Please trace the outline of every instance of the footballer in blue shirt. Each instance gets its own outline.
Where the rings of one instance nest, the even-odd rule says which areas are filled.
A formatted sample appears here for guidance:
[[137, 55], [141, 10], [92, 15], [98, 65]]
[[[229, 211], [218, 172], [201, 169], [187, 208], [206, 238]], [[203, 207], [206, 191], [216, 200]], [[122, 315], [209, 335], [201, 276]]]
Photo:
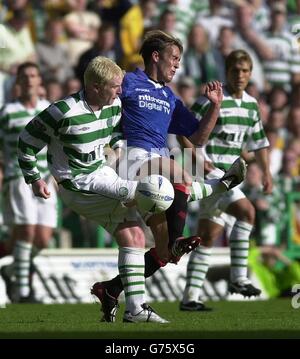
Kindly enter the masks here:
[[[128, 179], [134, 179], [142, 173], [146, 175], [154, 169], [170, 179], [173, 184], [175, 193], [173, 204], [165, 213], [152, 216], [147, 222], [153, 233], [156, 246], [145, 253], [145, 277], [151, 276], [156, 270], [170, 262], [177, 262], [183, 254], [188, 253], [200, 244], [200, 238], [195, 236], [187, 238], [182, 237], [187, 210], [187, 203], [192, 194], [194, 199], [200, 199], [216, 191], [223, 192], [231, 185], [232, 178], [219, 180], [200, 184], [192, 181], [191, 176], [174, 161], [169, 156], [167, 145], [167, 137], [168, 133], [185, 136], [195, 145], [201, 147], [205, 144], [216, 123], [223, 97], [222, 84], [216, 80], [203, 86], [204, 95], [210, 100], [210, 106], [200, 122], [184, 105], [167, 84], [171, 82], [179, 66], [183, 48], [181, 42], [172, 36], [159, 30], [154, 30], [147, 33], [141, 47], [140, 53], [143, 58], [145, 66], [144, 70], [138, 69], [125, 75], [120, 96], [122, 103], [122, 118], [121, 122], [124, 138], [127, 142], [127, 151], [126, 162], [129, 162], [127, 175]], [[117, 305], [117, 299], [123, 288], [121, 278], [118, 276], [109, 281], [95, 283], [91, 291], [102, 302], [103, 321], [114, 321]], [[170, 173], [165, 173], [166, 167]]]

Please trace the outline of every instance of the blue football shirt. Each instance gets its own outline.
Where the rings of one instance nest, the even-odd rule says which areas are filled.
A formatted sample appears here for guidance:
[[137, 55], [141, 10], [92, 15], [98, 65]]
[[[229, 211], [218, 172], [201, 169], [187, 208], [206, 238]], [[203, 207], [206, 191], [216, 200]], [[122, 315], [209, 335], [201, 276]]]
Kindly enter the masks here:
[[162, 149], [167, 148], [167, 134], [170, 133], [189, 137], [197, 130], [199, 123], [192, 113], [186, 108], [182, 102], [172, 91], [169, 87], [151, 80], [142, 70], [136, 69], [135, 71], [126, 74], [123, 81], [121, 98], [123, 110], [122, 115], [122, 125], [124, 137], [127, 141], [127, 146], [139, 147], [149, 151], [158, 151], [160, 154]]

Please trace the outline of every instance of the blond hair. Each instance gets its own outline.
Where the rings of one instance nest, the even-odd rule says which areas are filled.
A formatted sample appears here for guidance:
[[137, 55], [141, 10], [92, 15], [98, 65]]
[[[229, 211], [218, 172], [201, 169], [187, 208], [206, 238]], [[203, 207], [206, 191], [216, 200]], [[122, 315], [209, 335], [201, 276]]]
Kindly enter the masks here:
[[102, 86], [111, 81], [114, 77], [118, 76], [123, 78], [124, 72], [115, 62], [108, 58], [100, 56], [98, 56], [89, 62], [89, 63], [84, 73], [84, 84], [85, 86], [89, 85], [93, 83], [97, 83]]

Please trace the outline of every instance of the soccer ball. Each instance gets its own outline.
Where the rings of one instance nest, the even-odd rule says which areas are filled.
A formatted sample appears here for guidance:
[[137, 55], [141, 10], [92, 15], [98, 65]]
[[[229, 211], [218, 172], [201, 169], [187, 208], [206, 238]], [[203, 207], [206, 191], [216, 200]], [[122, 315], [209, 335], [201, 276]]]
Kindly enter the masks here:
[[174, 190], [173, 186], [169, 180], [161, 175], [154, 175], [147, 176], [140, 180], [137, 186], [135, 198], [137, 202], [137, 206], [141, 213], [151, 213], [156, 214], [165, 211], [170, 207], [173, 202], [174, 198]]

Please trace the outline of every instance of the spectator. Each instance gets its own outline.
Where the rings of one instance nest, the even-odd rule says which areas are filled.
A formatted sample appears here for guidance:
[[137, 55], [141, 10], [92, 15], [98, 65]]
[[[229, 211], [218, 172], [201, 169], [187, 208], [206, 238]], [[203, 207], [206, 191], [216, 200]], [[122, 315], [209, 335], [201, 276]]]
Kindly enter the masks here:
[[43, 42], [38, 42], [36, 46], [37, 55], [43, 79], [46, 81], [55, 80], [61, 83], [65, 82], [67, 78], [73, 76], [73, 72], [70, 63], [69, 55], [65, 46], [61, 44], [61, 40], [63, 32], [63, 24], [61, 20], [57, 19], [51, 19], [46, 22], [45, 39]]
[[225, 59], [229, 54], [231, 52], [235, 49], [235, 32], [233, 28], [228, 26], [224, 26], [222, 27], [221, 27], [216, 47], [215, 46], [216, 51], [218, 51], [223, 60], [223, 64], [219, 64], [223, 66], [223, 71], [225, 74], [225, 70], [224, 65]]
[[286, 127], [286, 121], [287, 117], [286, 113], [278, 109], [276, 109], [272, 108], [270, 112], [269, 117], [267, 122], [267, 126], [273, 129], [278, 131], [280, 136], [280, 148], [283, 148], [285, 144], [285, 141], [288, 135]]
[[235, 9], [234, 16], [236, 36], [235, 41], [235, 48], [242, 48], [246, 50], [251, 56], [253, 60], [253, 67], [252, 82], [254, 82], [258, 88], [260, 92], [264, 91], [265, 87], [265, 78], [261, 61], [260, 62], [260, 57], [264, 57], [269, 59], [273, 59], [273, 54], [270, 48], [266, 46], [266, 42], [262, 40], [261, 36], [256, 32], [253, 25], [254, 11], [253, 7], [246, 2], [241, 2]]
[[31, 36], [28, 20], [27, 9], [28, 0], [20, 0], [16, 1], [12, 0], [7, 1], [8, 8], [11, 13], [11, 17], [3, 24], [1, 31], [1, 41], [3, 41], [5, 50], [1, 49], [0, 66], [0, 107], [6, 102], [11, 100], [11, 92], [17, 70], [19, 64], [26, 61], [36, 61], [36, 56], [33, 42]]
[[300, 106], [300, 84], [295, 85], [295, 83], [292, 87], [290, 102], [290, 105], [293, 106]]
[[80, 81], [78, 78], [74, 77], [67, 79], [66, 83], [65, 81], [64, 92], [64, 96], [67, 96], [73, 94], [77, 92], [81, 89], [82, 86]]
[[268, 94], [268, 102], [270, 106], [273, 110], [286, 111], [288, 103], [288, 94], [284, 89], [279, 86], [273, 86], [271, 90]]
[[289, 132], [289, 136], [288, 140], [295, 139], [296, 139], [300, 140], [300, 106], [292, 106], [290, 110], [288, 115], [287, 122], [287, 128]]
[[[257, 36], [253, 37], [253, 45], [263, 60], [263, 64], [265, 73], [266, 85], [266, 90], [270, 90], [274, 86], [279, 86], [283, 88], [287, 91], [291, 91], [291, 84], [298, 84], [300, 81], [300, 56], [299, 49], [295, 48], [293, 36], [286, 30], [286, 6], [282, 2], [274, 1], [271, 5], [271, 22], [269, 30], [264, 33], [264, 38], [263, 40], [265, 44], [264, 48], [260, 46], [258, 42], [260, 41]], [[266, 53], [266, 49], [270, 50], [273, 56], [269, 57]], [[246, 33], [250, 31], [247, 29]]]
[[110, 1], [100, 0], [98, 1], [93, 1], [89, 3], [88, 9], [95, 12], [99, 14], [100, 18], [105, 20], [105, 21], [113, 24], [119, 32], [119, 25], [121, 19], [128, 10], [133, 6], [131, 0], [118, 0]]
[[81, 54], [93, 45], [97, 37], [97, 31], [101, 24], [101, 20], [97, 14], [86, 10], [87, 4], [87, 0], [69, 0], [69, 4], [71, 8], [71, 12], [64, 16], [64, 23], [68, 38], [67, 42], [70, 61], [70, 66], [75, 66], [78, 62], [78, 60]]
[[270, 11], [268, 5], [267, 5], [265, 0], [248, 0], [249, 4], [252, 6], [254, 15], [253, 20], [253, 26], [258, 33], [265, 31], [269, 28], [270, 24]]
[[209, 39], [212, 45], [215, 46], [219, 37], [220, 30], [223, 26], [232, 27], [233, 23], [230, 17], [230, 11], [228, 11], [228, 7], [224, 7], [224, 1], [220, 0], [209, 0], [209, 15], [204, 17], [203, 16], [199, 16], [196, 23], [201, 24], [205, 29], [209, 35]]
[[96, 56], [104, 56], [111, 59], [111, 60], [115, 61], [117, 60], [116, 45], [116, 39], [115, 28], [110, 24], [106, 23], [101, 26], [98, 31], [98, 36], [96, 41], [94, 45], [80, 56], [79, 61], [75, 69], [75, 74], [81, 81], [83, 84], [83, 75], [88, 63]]
[[158, 28], [161, 30], [169, 34], [174, 36], [176, 25], [176, 15], [175, 11], [174, 11], [167, 9], [159, 16]]
[[196, 24], [192, 28], [190, 33], [188, 37], [188, 48], [184, 55], [184, 63], [185, 73], [189, 76], [194, 78], [195, 82], [198, 86], [202, 83], [214, 80], [225, 81], [225, 75], [224, 60], [219, 53], [212, 51], [209, 40], [208, 35], [206, 31], [202, 25]]
[[[198, 16], [202, 16], [204, 14], [208, 14], [209, 6], [207, 0], [200, 1], [196, 0], [168, 0], [164, 2], [159, 2], [158, 6], [159, 8], [159, 18], [161, 18], [162, 14], [170, 12], [175, 15], [175, 21], [172, 27], [171, 34], [176, 37], [180, 39], [183, 45], [184, 50], [188, 49], [187, 48], [187, 38], [189, 33], [192, 26], [195, 22]], [[168, 32], [169, 26], [165, 27], [165, 31]], [[160, 25], [159, 28], [163, 30], [163, 29]]]
[[270, 171], [272, 175], [273, 176], [274, 176], [279, 173], [280, 170], [282, 165], [283, 149], [284, 144], [282, 139], [279, 134], [279, 130], [274, 127], [272, 129], [271, 125], [270, 127], [266, 127], [266, 135], [269, 141], [270, 145], [268, 149], [269, 153], [270, 165]]
[[294, 295], [291, 290], [294, 285], [300, 283], [300, 266], [298, 262], [287, 257], [281, 249], [275, 246], [263, 245], [265, 246], [254, 247], [250, 249], [249, 262], [251, 269], [259, 280], [262, 287], [270, 298], [285, 297]]
[[294, 138], [292, 138], [289, 142], [286, 148], [286, 149], [290, 149], [296, 153], [298, 157], [299, 167], [300, 169], [300, 139]]
[[45, 83], [46, 95], [47, 100], [50, 102], [54, 102], [63, 98], [64, 97], [63, 93], [63, 89], [61, 83], [55, 80], [49, 80], [49, 81]]
[[193, 78], [186, 76], [180, 76], [177, 85], [177, 91], [179, 96], [182, 100], [185, 105], [189, 108], [192, 106], [195, 101], [196, 97], [196, 87]]
[[145, 31], [145, 21], [149, 28], [149, 22], [154, 14], [156, 0], [139, 0], [137, 4], [133, 6], [124, 14], [120, 20], [120, 42], [122, 53], [122, 58], [121, 63], [123, 68], [128, 71], [134, 70], [136, 66], [142, 66], [143, 62], [139, 52], [142, 37]]
[[[299, 176], [299, 159], [296, 152], [292, 149], [289, 148], [285, 149], [282, 164], [282, 169], [281, 173], [282, 177], [292, 179], [295, 177]], [[292, 191], [292, 187], [288, 189], [288, 191]]]

